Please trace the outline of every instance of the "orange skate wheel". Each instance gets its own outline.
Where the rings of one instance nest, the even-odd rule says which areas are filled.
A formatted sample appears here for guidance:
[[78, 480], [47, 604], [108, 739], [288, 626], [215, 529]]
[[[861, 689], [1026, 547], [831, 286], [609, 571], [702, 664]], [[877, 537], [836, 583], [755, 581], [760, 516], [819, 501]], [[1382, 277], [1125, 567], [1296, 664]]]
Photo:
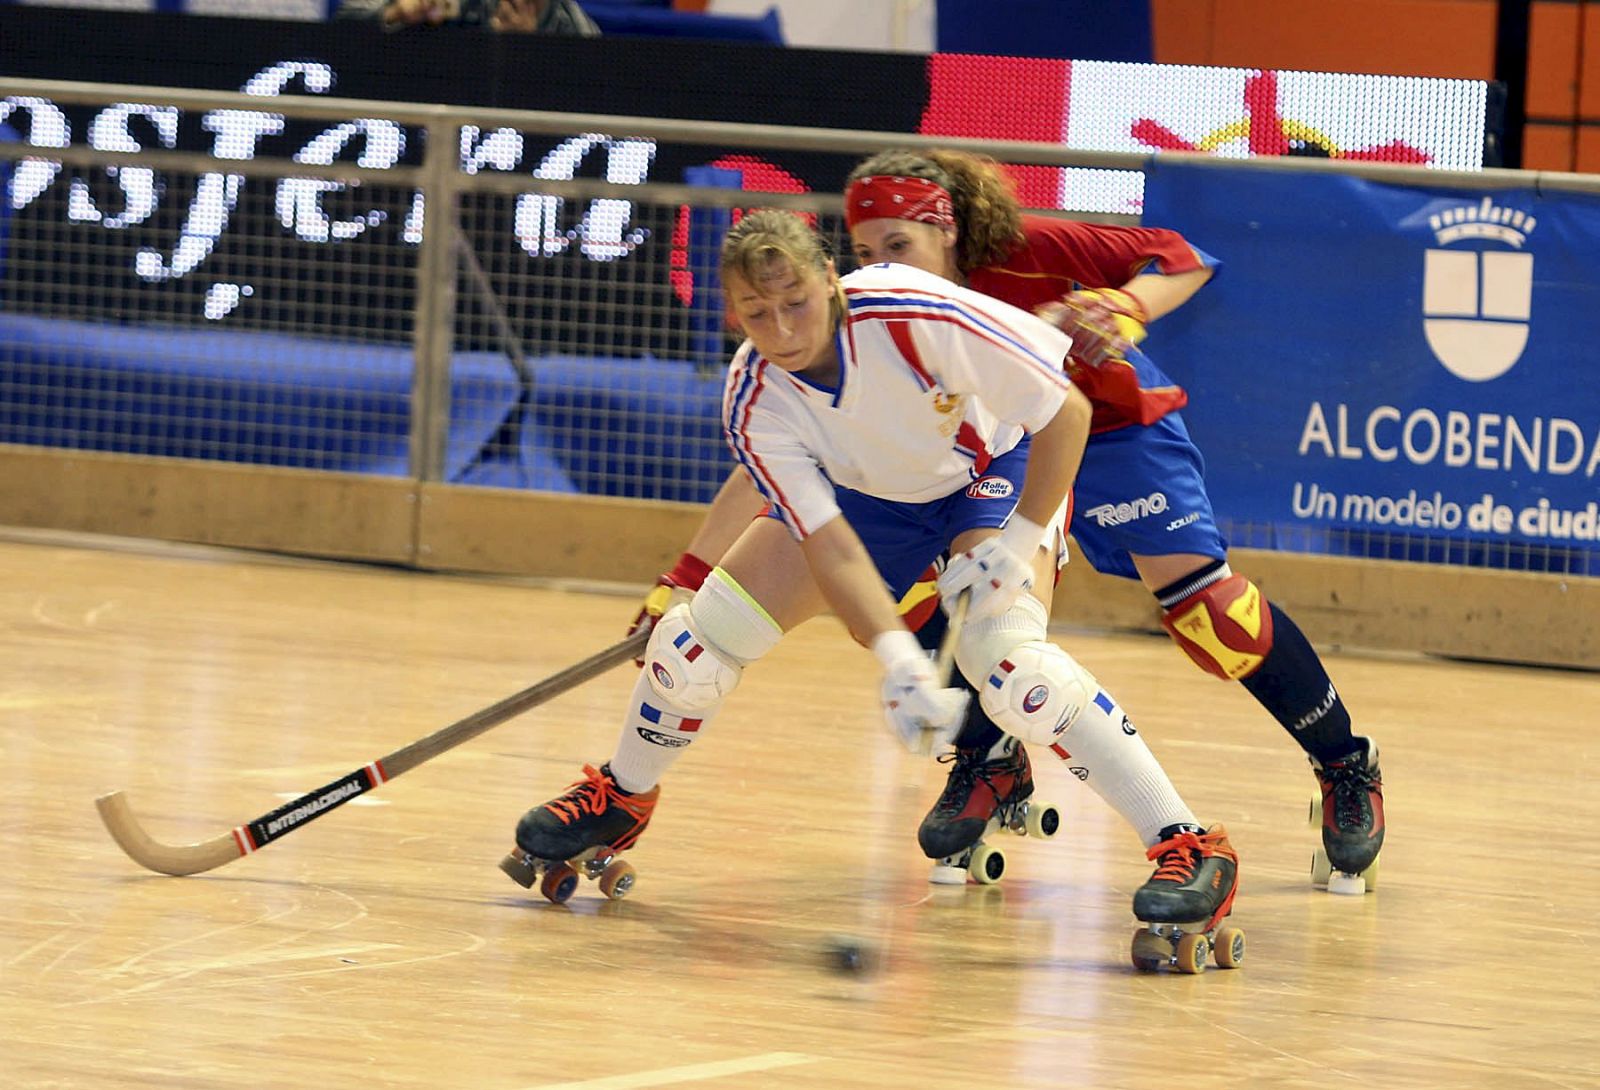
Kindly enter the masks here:
[[1190, 932], [1182, 935], [1177, 944], [1175, 952], [1175, 967], [1178, 971], [1188, 974], [1198, 974], [1205, 971], [1206, 959], [1210, 951], [1208, 941], [1204, 933]]
[[552, 903], [560, 904], [565, 902], [573, 895], [578, 883], [578, 873], [569, 863], [563, 862], [549, 865], [540, 884], [540, 893]]
[[636, 872], [629, 862], [619, 859], [613, 859], [603, 870], [598, 880], [598, 888], [605, 897], [614, 900], [618, 900], [628, 895], [636, 880]]
[[1240, 928], [1233, 926], [1224, 926], [1216, 932], [1213, 950], [1213, 954], [1216, 965], [1221, 968], [1238, 968], [1244, 959], [1246, 946], [1244, 932]]
[[1133, 936], [1131, 951], [1132, 964], [1142, 971], [1156, 971], [1171, 960], [1171, 946], [1165, 939], [1146, 928], [1140, 928]]

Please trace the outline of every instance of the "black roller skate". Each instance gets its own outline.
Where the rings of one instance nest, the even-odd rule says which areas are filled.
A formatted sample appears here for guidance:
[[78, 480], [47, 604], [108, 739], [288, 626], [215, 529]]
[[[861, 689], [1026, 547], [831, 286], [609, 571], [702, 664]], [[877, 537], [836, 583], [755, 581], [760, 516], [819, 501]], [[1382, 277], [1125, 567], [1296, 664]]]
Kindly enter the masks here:
[[580, 875], [596, 881], [602, 894], [613, 900], [626, 896], [635, 883], [635, 868], [619, 858], [621, 852], [633, 846], [648, 824], [660, 794], [659, 786], [634, 795], [619, 788], [606, 765], [598, 770], [586, 764], [584, 780], [576, 781], [566, 793], [529, 811], [517, 822], [516, 847], [500, 864], [502, 871], [525, 888], [531, 888], [543, 870], [540, 893], [553, 903], [563, 903], [573, 895]]
[[1208, 954], [1214, 952], [1215, 963], [1221, 968], [1235, 968], [1244, 960], [1245, 938], [1241, 928], [1219, 925], [1230, 913], [1238, 885], [1237, 857], [1221, 824], [1200, 833], [1192, 826], [1163, 831], [1163, 839], [1146, 853], [1158, 865], [1153, 875], [1133, 896], [1133, 913], [1145, 925], [1133, 935], [1131, 954], [1134, 966], [1147, 971], [1168, 965], [1184, 973], [1197, 974], [1204, 971]]
[[939, 760], [952, 764], [944, 791], [919, 826], [918, 841], [927, 856], [936, 861], [929, 880], [937, 884], [964, 884], [969, 877], [979, 884], [995, 884], [1005, 872], [1005, 856], [999, 847], [984, 843], [984, 837], [1001, 829], [1042, 838], [1054, 837], [1060, 826], [1060, 813], [1055, 805], [1032, 801], [1033, 786], [1030, 761], [1018, 740], [1007, 738], [1000, 756], [989, 756], [989, 747], [959, 748]]
[[1376, 744], [1368, 738], [1356, 738], [1361, 747], [1341, 759], [1323, 764], [1312, 758], [1311, 763], [1320, 786], [1320, 794], [1311, 800], [1309, 823], [1321, 829], [1322, 847], [1313, 854], [1312, 883], [1325, 887], [1332, 893], [1358, 895], [1376, 889], [1379, 853], [1383, 844], [1385, 826], [1381, 775]]

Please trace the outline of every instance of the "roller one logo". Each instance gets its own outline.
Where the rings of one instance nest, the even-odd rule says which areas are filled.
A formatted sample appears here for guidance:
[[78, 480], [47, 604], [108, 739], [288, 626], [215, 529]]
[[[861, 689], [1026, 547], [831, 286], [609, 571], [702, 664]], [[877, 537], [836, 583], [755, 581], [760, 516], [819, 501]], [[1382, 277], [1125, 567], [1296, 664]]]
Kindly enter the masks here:
[[990, 476], [982, 478], [969, 485], [966, 491], [969, 497], [977, 499], [1003, 499], [1013, 495], [1014, 485], [1006, 478]]
[[1045, 705], [1049, 698], [1050, 693], [1048, 687], [1042, 684], [1034, 686], [1025, 696], [1022, 705], [1023, 712], [1027, 714], [1033, 714]]
[[1426, 249], [1422, 301], [1424, 331], [1430, 348], [1444, 367], [1457, 377], [1470, 382], [1487, 382], [1508, 372], [1520, 358], [1528, 341], [1534, 256], [1521, 250], [1538, 221], [1525, 211], [1495, 205], [1487, 196], [1477, 205], [1455, 205], [1428, 216], [1428, 223], [1440, 247], [1463, 241], [1502, 243], [1512, 251]]

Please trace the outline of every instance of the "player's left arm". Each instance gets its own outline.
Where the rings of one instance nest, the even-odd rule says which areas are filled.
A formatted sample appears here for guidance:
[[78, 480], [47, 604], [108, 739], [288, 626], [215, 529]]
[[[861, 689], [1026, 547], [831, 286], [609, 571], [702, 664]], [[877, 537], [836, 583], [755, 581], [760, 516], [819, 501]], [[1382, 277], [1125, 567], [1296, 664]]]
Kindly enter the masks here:
[[938, 354], [940, 375], [952, 389], [974, 393], [1000, 420], [1025, 427], [1032, 436], [1026, 478], [1015, 510], [998, 536], [988, 538], [952, 561], [937, 583], [947, 606], [964, 590], [972, 590], [969, 618], [978, 620], [999, 615], [1032, 583], [1033, 562], [1076, 478], [1090, 430], [1092, 410], [1087, 398], [1058, 368], [1068, 344], [1049, 326], [1003, 303], [977, 301], [970, 295], [957, 295], [952, 313], [972, 315], [972, 322], [940, 322], [934, 335], [945, 341]]
[[1184, 305], [1214, 276], [1214, 267], [1208, 266], [1174, 274], [1148, 273], [1139, 275], [1125, 283], [1118, 290], [1131, 297], [1139, 304], [1144, 324], [1149, 324]]
[[1067, 395], [1049, 422], [1033, 432], [1028, 457], [1028, 470], [1013, 518], [1018, 515], [1041, 528], [1040, 541], [1019, 555], [1031, 562], [1033, 551], [1043, 543], [1044, 531], [1068, 494], [1078, 474], [1090, 430], [1092, 411], [1089, 401], [1076, 387], [1069, 387]]

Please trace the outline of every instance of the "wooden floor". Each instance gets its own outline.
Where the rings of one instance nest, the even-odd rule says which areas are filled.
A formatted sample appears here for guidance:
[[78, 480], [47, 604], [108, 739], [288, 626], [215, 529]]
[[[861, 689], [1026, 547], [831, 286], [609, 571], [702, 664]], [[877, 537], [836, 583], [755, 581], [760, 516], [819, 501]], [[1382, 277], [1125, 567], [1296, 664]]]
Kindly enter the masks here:
[[[760, 666], [669, 777], [654, 824], [632, 857], [641, 875], [630, 899], [604, 903], [588, 883], [566, 907], [531, 898], [496, 869], [518, 815], [609, 754], [633, 668], [620, 668], [449, 753], [252, 855], [196, 878], [142, 872], [103, 833], [91, 801], [123, 787], [152, 834], [171, 843], [208, 839], [619, 640], [631, 596], [155, 546], [10, 534], [0, 544], [0, 1086], [36, 1088], [618, 1088], [1327, 1087], [1600, 1088], [1600, 939], [1589, 911], [1600, 899], [1599, 676], [1456, 662], [1335, 654], [1328, 661], [1351, 709], [1383, 745], [1391, 830], [1378, 893], [1339, 899], [1309, 887], [1308, 771], [1297, 750], [1242, 691], [1200, 675], [1163, 638], [1056, 633], [1123, 701], [1199, 815], [1228, 824], [1243, 859], [1235, 918], [1250, 938], [1245, 967], [1191, 977], [1131, 969], [1129, 895], [1149, 872], [1134, 836], [1054, 759], [1037, 761], [1040, 792], [1062, 804], [1068, 828], [1053, 843], [1007, 838], [1012, 874], [998, 887], [930, 888], [913, 833], [944, 771], [903, 755], [876, 718], [873, 662], [829, 619], [806, 625]], [[882, 945], [883, 971], [855, 977], [828, 970], [822, 952], [834, 933]]]

